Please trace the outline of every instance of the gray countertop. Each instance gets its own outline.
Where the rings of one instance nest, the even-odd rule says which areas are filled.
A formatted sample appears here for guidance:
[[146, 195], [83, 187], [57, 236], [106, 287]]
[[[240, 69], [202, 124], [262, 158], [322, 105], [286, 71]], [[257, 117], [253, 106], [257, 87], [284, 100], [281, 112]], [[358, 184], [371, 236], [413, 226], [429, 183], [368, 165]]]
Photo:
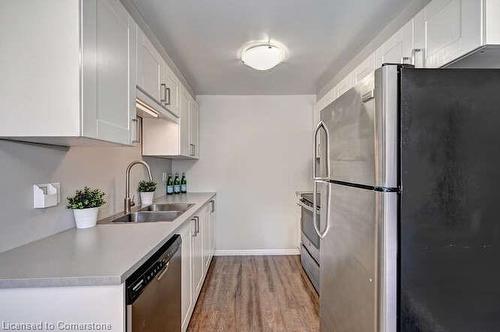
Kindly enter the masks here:
[[97, 285], [115, 285], [123, 283], [130, 275], [169, 239], [184, 222], [188, 220], [204, 205], [215, 196], [215, 193], [189, 193], [157, 199], [154, 203], [178, 202], [192, 203], [196, 204], [172, 222], [156, 222], [136, 224], [99, 224], [95, 227], [88, 229], [71, 229], [8, 251], [0, 254], [0, 288], [38, 287], [82, 286]]

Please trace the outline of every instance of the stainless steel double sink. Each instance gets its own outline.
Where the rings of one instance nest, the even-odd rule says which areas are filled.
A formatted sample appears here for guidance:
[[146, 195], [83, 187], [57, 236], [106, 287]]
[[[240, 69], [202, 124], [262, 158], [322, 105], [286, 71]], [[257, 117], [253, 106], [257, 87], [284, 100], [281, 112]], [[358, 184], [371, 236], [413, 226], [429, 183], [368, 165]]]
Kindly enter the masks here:
[[162, 204], [155, 204], [142, 208], [136, 212], [124, 215], [111, 220], [112, 223], [133, 223], [156, 222], [171, 222], [173, 221], [194, 205], [195, 204], [189, 203], [166, 203]]

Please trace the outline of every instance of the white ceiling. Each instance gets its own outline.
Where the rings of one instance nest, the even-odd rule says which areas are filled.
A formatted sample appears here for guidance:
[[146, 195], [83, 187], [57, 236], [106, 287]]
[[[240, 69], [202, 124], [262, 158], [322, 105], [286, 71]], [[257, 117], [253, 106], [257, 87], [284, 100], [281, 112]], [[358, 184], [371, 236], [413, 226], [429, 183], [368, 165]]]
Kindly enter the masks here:
[[[325, 73], [334, 73], [341, 68], [391, 20], [397, 16], [413, 0], [141, 0], [133, 0], [138, 9], [167, 52], [189, 82], [196, 94], [315, 94]], [[238, 58], [238, 52], [242, 45], [249, 41], [268, 38], [281, 42], [288, 47], [289, 57], [285, 62], [266, 72], [255, 71], [242, 64]]]

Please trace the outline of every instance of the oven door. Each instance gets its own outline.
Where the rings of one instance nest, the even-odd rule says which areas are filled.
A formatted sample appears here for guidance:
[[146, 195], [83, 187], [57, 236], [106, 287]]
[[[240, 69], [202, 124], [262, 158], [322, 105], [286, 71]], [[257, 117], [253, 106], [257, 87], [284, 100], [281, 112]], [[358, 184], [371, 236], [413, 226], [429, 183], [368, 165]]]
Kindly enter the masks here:
[[[313, 208], [305, 204], [299, 200], [298, 205], [301, 206], [301, 229], [302, 233], [318, 251], [320, 247], [320, 238], [316, 232], [314, 227], [313, 220]], [[319, 211], [315, 211], [318, 215], [317, 218], [319, 218]]]

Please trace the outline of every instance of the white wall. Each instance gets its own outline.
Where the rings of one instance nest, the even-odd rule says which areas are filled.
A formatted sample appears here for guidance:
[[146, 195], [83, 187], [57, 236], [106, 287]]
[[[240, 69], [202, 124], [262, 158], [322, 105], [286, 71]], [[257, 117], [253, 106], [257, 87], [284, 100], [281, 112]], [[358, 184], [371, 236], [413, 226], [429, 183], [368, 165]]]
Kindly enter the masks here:
[[200, 110], [200, 161], [173, 161], [174, 170], [187, 172], [189, 191], [216, 191], [218, 203], [216, 233], [216, 247], [218, 251], [230, 251], [268, 249], [297, 249], [299, 244], [299, 210], [295, 203], [295, 190], [311, 190], [312, 109], [315, 99], [313, 95], [295, 95], [291, 96], [199, 96]]
[[[100, 188], [106, 192], [106, 199], [108, 203], [100, 209], [100, 218], [122, 211], [125, 188], [125, 169], [129, 162], [141, 158], [140, 147], [74, 147], [68, 150], [0, 140], [0, 183], [2, 192], [0, 202], [0, 252], [62, 231], [74, 227], [74, 220], [71, 212], [65, 208], [65, 198], [73, 193], [77, 189], [86, 185]], [[62, 201], [59, 206], [45, 209], [33, 209], [33, 201], [32, 184], [60, 181], [62, 193]], [[171, 170], [171, 162], [166, 160], [147, 158], [146, 160], [151, 166], [154, 178], [157, 182], [161, 182], [161, 172]], [[146, 172], [139, 165], [132, 172], [131, 188], [135, 192], [138, 181], [146, 176]], [[156, 194], [164, 195], [163, 186], [160, 184]], [[139, 200], [136, 194], [136, 202]]]

